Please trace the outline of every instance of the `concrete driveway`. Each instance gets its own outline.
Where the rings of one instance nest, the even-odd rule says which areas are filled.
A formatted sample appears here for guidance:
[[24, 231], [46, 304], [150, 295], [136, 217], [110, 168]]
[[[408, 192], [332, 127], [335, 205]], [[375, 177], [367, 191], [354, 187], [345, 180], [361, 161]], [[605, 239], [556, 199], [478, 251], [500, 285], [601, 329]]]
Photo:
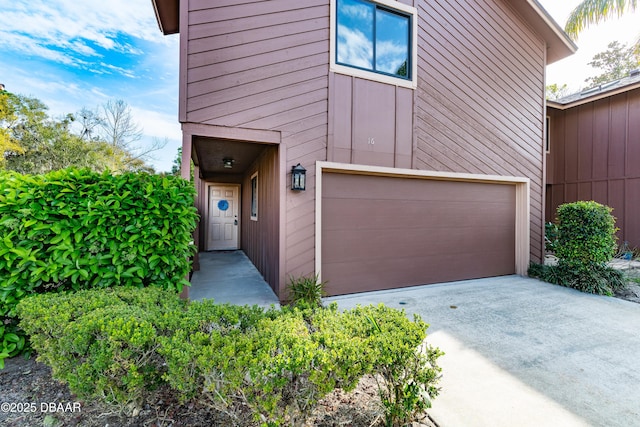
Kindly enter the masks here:
[[442, 390], [429, 413], [440, 427], [511, 426], [640, 426], [640, 305], [608, 297], [596, 296], [518, 276], [501, 277], [327, 298], [327, 302], [336, 301], [341, 308], [380, 303], [421, 315], [430, 326], [427, 341], [443, 350], [447, 354], [439, 359], [443, 369]]

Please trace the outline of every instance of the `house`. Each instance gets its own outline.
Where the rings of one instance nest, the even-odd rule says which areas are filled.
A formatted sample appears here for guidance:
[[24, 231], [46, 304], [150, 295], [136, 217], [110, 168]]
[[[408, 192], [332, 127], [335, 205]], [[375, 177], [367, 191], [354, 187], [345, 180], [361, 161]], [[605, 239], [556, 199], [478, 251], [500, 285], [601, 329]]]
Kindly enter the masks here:
[[554, 221], [557, 207], [561, 204], [581, 200], [593, 200], [612, 207], [617, 221], [619, 243], [628, 242], [630, 247], [640, 247], [640, 70], [636, 70], [627, 77], [554, 101], [548, 101], [547, 112], [549, 127], [549, 137], [547, 153], [546, 221]]
[[[525, 274], [530, 260], [540, 261], [543, 253], [544, 198], [545, 66], [573, 53], [576, 47], [536, 0], [215, 0], [152, 0], [163, 33], [180, 33], [180, 86], [179, 117], [183, 132], [183, 176], [189, 176], [189, 158], [194, 162], [198, 197], [196, 203], [202, 217], [196, 239], [201, 251], [242, 248], [280, 298], [285, 298], [287, 278], [318, 273], [332, 295], [509, 274]], [[305, 191], [292, 189], [292, 169], [298, 165], [306, 170]]]

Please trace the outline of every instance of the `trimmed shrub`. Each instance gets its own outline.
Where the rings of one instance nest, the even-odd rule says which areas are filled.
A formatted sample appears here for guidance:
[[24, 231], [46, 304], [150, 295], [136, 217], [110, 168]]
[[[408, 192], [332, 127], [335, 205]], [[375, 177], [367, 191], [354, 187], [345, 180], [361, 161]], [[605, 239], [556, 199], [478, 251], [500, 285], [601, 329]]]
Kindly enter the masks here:
[[555, 246], [555, 251], [560, 263], [572, 266], [588, 266], [596, 264], [604, 264], [611, 260], [617, 250], [615, 232], [615, 219], [611, 214], [612, 208], [593, 201], [581, 201], [560, 205], [557, 210], [558, 226], [558, 237]]
[[418, 318], [410, 321], [403, 312], [385, 307], [361, 307], [341, 313], [335, 304], [326, 309], [304, 310], [285, 308], [281, 310], [215, 304], [211, 301], [183, 302], [173, 292], [152, 288], [86, 289], [73, 294], [36, 295], [24, 299], [18, 306], [22, 327], [31, 335], [40, 360], [52, 366], [54, 376], [67, 382], [72, 390], [81, 397], [101, 398], [127, 409], [139, 406], [144, 399], [145, 391], [163, 383], [171, 387], [182, 400], [203, 399], [211, 406], [227, 414], [232, 425], [302, 425], [321, 399], [336, 388], [353, 391], [362, 375], [371, 374], [378, 379], [387, 425], [397, 426], [419, 419], [438, 392], [436, 385], [440, 372], [435, 360], [442, 354], [436, 349], [422, 345], [425, 338], [427, 325]]
[[111, 289], [81, 290], [75, 293], [64, 293], [35, 295], [22, 299], [17, 308], [21, 320], [20, 325], [31, 338], [32, 346], [38, 353], [38, 360], [50, 366], [54, 377], [68, 383], [71, 390], [82, 398], [99, 398], [111, 403], [120, 404], [123, 410], [127, 405], [138, 406], [145, 391], [158, 383], [165, 369], [156, 351], [158, 335], [166, 332], [162, 325], [170, 322], [175, 313], [182, 312], [187, 304], [172, 291], [153, 288], [144, 289], [116, 287]]
[[[0, 172], [0, 287], [0, 316], [12, 335], [24, 336], [15, 327], [15, 306], [24, 297], [29, 294], [97, 287], [102, 288], [121, 285], [142, 287], [151, 285], [179, 291], [188, 283], [185, 278], [190, 269], [190, 258], [195, 251], [191, 236], [196, 224], [197, 214], [193, 203], [195, 191], [189, 182], [176, 177], [128, 173], [119, 175], [101, 174], [87, 170], [68, 169], [35, 176], [23, 175], [12, 172]], [[11, 348], [0, 348], [0, 358], [19, 354], [19, 347]]]
[[623, 274], [607, 265], [616, 252], [615, 219], [611, 214], [612, 209], [593, 201], [581, 201], [560, 205], [557, 210], [558, 224], [558, 232], [554, 247], [555, 253], [558, 258], [558, 264], [554, 266], [548, 266], [532, 264], [528, 270], [528, 274], [548, 282], [577, 289], [585, 292], [612, 296], [616, 290], [625, 287]]

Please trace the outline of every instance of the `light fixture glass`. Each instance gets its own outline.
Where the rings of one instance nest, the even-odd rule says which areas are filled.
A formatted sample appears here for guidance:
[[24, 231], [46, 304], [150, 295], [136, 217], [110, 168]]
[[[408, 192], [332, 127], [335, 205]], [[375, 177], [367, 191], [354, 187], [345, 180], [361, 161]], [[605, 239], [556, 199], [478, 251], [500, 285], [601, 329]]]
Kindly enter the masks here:
[[223, 164], [224, 168], [226, 168], [231, 169], [233, 166], [234, 160], [231, 158], [224, 158], [223, 160]]
[[306, 169], [298, 163], [297, 165], [292, 167], [291, 173], [292, 177], [291, 185], [291, 189], [295, 191], [304, 191], [306, 188]]

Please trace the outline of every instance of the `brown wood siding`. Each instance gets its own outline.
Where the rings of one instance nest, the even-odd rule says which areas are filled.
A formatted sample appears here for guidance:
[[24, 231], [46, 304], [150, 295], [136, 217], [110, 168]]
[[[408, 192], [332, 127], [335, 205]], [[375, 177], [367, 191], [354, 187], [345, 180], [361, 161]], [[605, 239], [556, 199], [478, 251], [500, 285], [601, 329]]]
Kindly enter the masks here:
[[[280, 157], [277, 164], [268, 166], [277, 168], [277, 183], [259, 179], [261, 190], [272, 195], [281, 193], [280, 186], [289, 188], [290, 168], [300, 162], [307, 170], [307, 191], [294, 193], [289, 190], [283, 193], [286, 200], [280, 201], [280, 209], [269, 214], [269, 232], [259, 225], [244, 221], [242, 246], [261, 272], [269, 276], [278, 275], [277, 279], [269, 280], [277, 294], [284, 299], [285, 277], [312, 274], [314, 269], [314, 165], [317, 160], [326, 160], [327, 134], [329, 39], [329, 1], [319, 0], [221, 1], [189, 0], [188, 44], [186, 80], [186, 121], [230, 127], [281, 131]], [[276, 258], [266, 259], [262, 252], [266, 245], [270, 247], [282, 243], [284, 263]], [[282, 270], [275, 272], [266, 270], [282, 265]], [[267, 214], [263, 200], [260, 215]], [[265, 185], [278, 185], [269, 189]]]
[[544, 115], [543, 107], [545, 43], [525, 25], [505, 2], [486, 0], [443, 0], [436, 2], [418, 1], [419, 28], [418, 53], [418, 86], [415, 103], [415, 149], [413, 155], [413, 167], [420, 169], [518, 176], [531, 178], [531, 256], [533, 261], [540, 260], [542, 254], [543, 196], [543, 137]]
[[[279, 221], [279, 174], [278, 148], [273, 146], [268, 148], [264, 152], [248, 170], [242, 183], [241, 247], [246, 254], [273, 289], [277, 289], [279, 282], [279, 249], [278, 245]], [[251, 177], [256, 171], [258, 175], [258, 221], [250, 219], [251, 194]]]
[[322, 197], [322, 280], [327, 282], [326, 291], [332, 295], [510, 274], [515, 273], [515, 185], [444, 181], [330, 173], [324, 173]]
[[581, 200], [594, 200], [614, 208], [613, 214], [617, 219], [619, 243], [628, 241], [631, 246], [640, 248], [640, 88], [630, 91], [562, 110], [549, 107], [548, 112], [551, 122], [551, 148], [547, 158], [547, 196], [546, 221], [554, 221], [557, 207], [561, 204]]

